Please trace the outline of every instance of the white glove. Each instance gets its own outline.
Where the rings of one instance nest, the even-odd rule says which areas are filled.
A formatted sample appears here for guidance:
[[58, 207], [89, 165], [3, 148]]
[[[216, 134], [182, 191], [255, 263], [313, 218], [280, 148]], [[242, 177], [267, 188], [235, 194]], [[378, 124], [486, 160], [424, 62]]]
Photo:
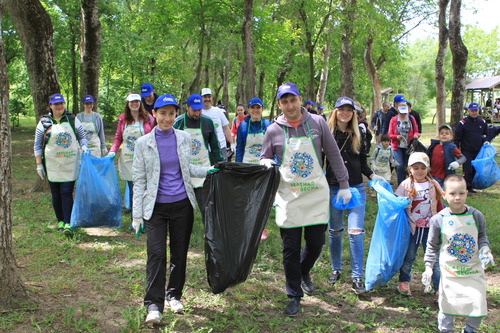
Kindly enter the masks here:
[[381, 180], [387, 182], [387, 181], [384, 177], [377, 175], [374, 173], [373, 173], [370, 178], [372, 179], [370, 180]]
[[115, 156], [115, 152], [109, 152], [107, 155], [107, 157], [114, 158]]
[[235, 152], [236, 145], [237, 144], [233, 143], [231, 145], [231, 151], [234, 152]]
[[482, 144], [484, 145], [488, 145], [491, 144], [487, 141], [486, 141]]
[[272, 168], [274, 163], [274, 160], [270, 159], [261, 159], [259, 162], [260, 165], [263, 165], [267, 167], [268, 168]]
[[132, 222], [132, 226], [137, 234], [139, 233], [139, 230], [141, 226], [144, 222], [142, 218], [133, 218]]
[[450, 163], [448, 169], [449, 170], [457, 170], [459, 167], [459, 163], [456, 161], [454, 161]]
[[376, 127], [373, 127], [373, 130], [376, 132], [378, 130], [378, 126], [374, 126]]
[[45, 179], [46, 174], [45, 172], [45, 168], [44, 170], [43, 164], [37, 164], [37, 173], [42, 180]]
[[82, 146], [81, 149], [82, 149], [82, 153], [85, 154], [89, 155], [90, 153], [90, 148], [89, 150], [87, 146]]
[[426, 265], [425, 270], [422, 274], [422, 278], [421, 281], [424, 286], [424, 292], [427, 293], [431, 291], [432, 290], [431, 283], [431, 278], [433, 274], [433, 272], [432, 267]]
[[487, 246], [483, 246], [479, 251], [479, 258], [480, 258], [483, 269], [485, 269], [490, 262], [493, 267], [495, 264], [494, 259], [492, 255], [492, 253], [489, 247]]
[[343, 199], [343, 203], [344, 205], [348, 204], [351, 199], [352, 195], [351, 191], [347, 188], [348, 189], [340, 189], [337, 195], [337, 202], [338, 202], [342, 199]]
[[107, 147], [105, 147], [101, 149], [101, 154], [102, 156], [106, 156], [108, 154], [108, 150]]

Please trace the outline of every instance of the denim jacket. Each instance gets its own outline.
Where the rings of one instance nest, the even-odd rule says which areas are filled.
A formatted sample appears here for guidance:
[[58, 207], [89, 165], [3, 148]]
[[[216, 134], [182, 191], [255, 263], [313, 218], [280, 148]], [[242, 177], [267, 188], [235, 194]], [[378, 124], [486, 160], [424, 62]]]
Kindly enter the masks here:
[[[133, 218], [141, 218], [148, 220], [151, 218], [156, 200], [158, 190], [160, 175], [160, 160], [155, 135], [154, 128], [150, 133], [141, 137], [136, 141], [133, 164]], [[185, 188], [191, 204], [195, 209], [196, 201], [194, 191], [191, 182], [191, 177], [201, 178], [205, 177], [209, 168], [190, 164], [191, 152], [191, 140], [189, 134], [180, 130], [174, 129], [177, 145], [177, 152], [178, 156]]]

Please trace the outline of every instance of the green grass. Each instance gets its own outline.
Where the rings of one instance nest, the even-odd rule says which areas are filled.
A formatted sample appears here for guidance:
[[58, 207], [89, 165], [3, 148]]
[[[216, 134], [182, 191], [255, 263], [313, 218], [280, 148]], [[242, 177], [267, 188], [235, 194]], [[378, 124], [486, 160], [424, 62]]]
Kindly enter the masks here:
[[[55, 220], [49, 193], [29, 193], [37, 177], [32, 152], [32, 142], [34, 135], [34, 122], [22, 122], [22, 126], [13, 130], [13, 233], [14, 251], [22, 278], [36, 302], [27, 304], [21, 309], [0, 314], [0, 332], [147, 332], [152, 330], [143, 324], [145, 310], [142, 306], [145, 282], [146, 236], [136, 239], [129, 229], [130, 215], [122, 215], [122, 228], [115, 230], [79, 230], [71, 240], [55, 230]], [[284, 317], [283, 312], [287, 299], [285, 294], [280, 235], [272, 214], [267, 225], [269, 237], [261, 243], [253, 269], [246, 282], [217, 295], [212, 294], [207, 281], [204, 258], [203, 229], [199, 213], [196, 212], [183, 299], [187, 311], [183, 314], [174, 314], [165, 310], [161, 326], [154, 328], [155, 332], [407, 332], [436, 332], [437, 305], [433, 301], [433, 295], [423, 294], [419, 280], [423, 269], [422, 250], [414, 265], [413, 278], [414, 297], [409, 298], [396, 294], [397, 278], [393, 278], [389, 283], [359, 297], [350, 290], [350, 264], [347, 234], [344, 234], [343, 252], [344, 272], [338, 284], [331, 286], [326, 281], [330, 273], [329, 253], [326, 245], [311, 274], [317, 289], [313, 296], [305, 296], [298, 317], [294, 319]], [[500, 204], [500, 184], [468, 198], [468, 204], [481, 210], [485, 215], [493, 254], [500, 260]], [[479, 332], [499, 332], [500, 304], [499, 267], [489, 268], [487, 275], [489, 283], [487, 293], [490, 315], [483, 323]], [[368, 197], [365, 224], [365, 255], [368, 250], [377, 211], [376, 198]], [[434, 125], [426, 123], [424, 133], [433, 133]], [[434, 135], [423, 135], [424, 145]], [[114, 133], [108, 131], [107, 137], [110, 144]], [[456, 331], [464, 320], [458, 319]]]

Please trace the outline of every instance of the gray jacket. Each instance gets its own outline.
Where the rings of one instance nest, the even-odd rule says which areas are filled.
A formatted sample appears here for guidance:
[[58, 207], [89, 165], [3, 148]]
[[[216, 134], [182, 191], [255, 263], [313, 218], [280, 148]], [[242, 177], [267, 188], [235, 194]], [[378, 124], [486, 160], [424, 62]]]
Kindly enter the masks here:
[[[155, 128], [149, 133], [139, 138], [135, 144], [133, 167], [133, 218], [141, 218], [148, 220], [151, 218], [156, 200], [158, 190], [160, 174], [160, 160], [155, 135]], [[186, 132], [174, 129], [177, 145], [177, 152], [186, 191], [192, 206], [196, 208], [196, 201], [194, 191], [191, 182], [191, 177], [204, 178], [209, 168], [207, 167], [201, 167], [190, 164], [191, 152], [191, 142], [190, 135]]]

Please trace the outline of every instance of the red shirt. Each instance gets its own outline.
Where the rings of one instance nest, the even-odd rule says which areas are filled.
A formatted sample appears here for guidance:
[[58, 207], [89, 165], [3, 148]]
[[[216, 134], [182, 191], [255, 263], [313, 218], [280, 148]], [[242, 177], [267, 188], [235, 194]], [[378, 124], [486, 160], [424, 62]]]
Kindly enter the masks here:
[[[446, 175], [446, 168], [449, 167], [445, 165], [443, 144], [438, 144], [433, 148], [432, 152], [431, 161], [432, 161], [431, 168], [431, 176], [441, 179], [445, 179]], [[456, 146], [454, 149], [454, 155], [458, 158], [461, 154], [460, 150]]]

